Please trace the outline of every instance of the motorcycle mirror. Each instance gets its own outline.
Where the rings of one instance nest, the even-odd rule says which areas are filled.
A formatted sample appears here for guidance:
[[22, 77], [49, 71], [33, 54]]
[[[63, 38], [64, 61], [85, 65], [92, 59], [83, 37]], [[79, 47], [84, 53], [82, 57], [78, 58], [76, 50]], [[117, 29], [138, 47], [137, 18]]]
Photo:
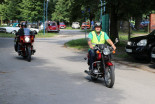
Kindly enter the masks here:
[[115, 40], [115, 41], [117, 44], [119, 40], [118, 39], [117, 37]]

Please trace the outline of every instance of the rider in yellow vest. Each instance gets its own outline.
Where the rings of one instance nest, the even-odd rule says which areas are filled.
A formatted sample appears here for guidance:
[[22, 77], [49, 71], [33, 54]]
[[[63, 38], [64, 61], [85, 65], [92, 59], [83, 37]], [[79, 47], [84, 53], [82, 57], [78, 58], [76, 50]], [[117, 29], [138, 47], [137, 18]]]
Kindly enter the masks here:
[[101, 30], [102, 29], [101, 25], [96, 24], [95, 27], [95, 31], [90, 32], [88, 36], [88, 44], [90, 48], [89, 50], [89, 54], [90, 60], [89, 58], [90, 68], [89, 68], [91, 72], [92, 70], [90, 69], [94, 69], [92, 67], [92, 63], [95, 61], [96, 53], [94, 49], [95, 44], [105, 44], [105, 42], [107, 42], [111, 45], [114, 50], [116, 50], [116, 48], [114, 44], [111, 40], [106, 33]]

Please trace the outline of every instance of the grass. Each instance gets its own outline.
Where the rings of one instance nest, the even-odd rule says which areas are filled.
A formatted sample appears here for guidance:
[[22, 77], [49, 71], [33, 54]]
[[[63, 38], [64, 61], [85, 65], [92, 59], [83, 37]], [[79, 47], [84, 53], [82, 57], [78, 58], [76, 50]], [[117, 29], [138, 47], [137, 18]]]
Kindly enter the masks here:
[[67, 30], [81, 30], [79, 29], [71, 29], [73, 28], [68, 26], [64, 29]]
[[15, 37], [15, 35], [7, 33], [0, 33], [0, 37], [7, 38], [11, 38]]
[[65, 42], [65, 46], [78, 49], [80, 50], [84, 50], [88, 49], [87, 40], [83, 38], [82, 39], [72, 40], [66, 43]]
[[[133, 31], [135, 30], [131, 31], [131, 35], [135, 35], [136, 33], [136, 35], [143, 34], [147, 34], [149, 33], [144, 30]], [[128, 35], [128, 32], [119, 31], [119, 35]]]
[[[52, 37], [57, 35], [57, 33], [45, 33], [45, 35], [42, 34], [44, 33], [38, 33], [36, 36], [36, 38], [47, 38]], [[7, 38], [14, 38], [15, 36], [15, 35], [8, 33], [0, 33], [0, 37]]]
[[[113, 55], [119, 58], [127, 58], [128, 56], [125, 51], [125, 47], [127, 43], [128, 39], [128, 36], [126, 35], [120, 35], [119, 39], [120, 37], [120, 39], [119, 43], [115, 46], [117, 47], [116, 53], [117, 54]], [[83, 39], [79, 39], [68, 41], [70, 42], [65, 43], [65, 46], [73, 48], [80, 50], [88, 50], [88, 48], [89, 48], [87, 43], [87, 39], [81, 38]]]
[[45, 33], [45, 36], [42, 31], [42, 34], [40, 31], [36, 36], [36, 38], [47, 38], [56, 36], [58, 33]]

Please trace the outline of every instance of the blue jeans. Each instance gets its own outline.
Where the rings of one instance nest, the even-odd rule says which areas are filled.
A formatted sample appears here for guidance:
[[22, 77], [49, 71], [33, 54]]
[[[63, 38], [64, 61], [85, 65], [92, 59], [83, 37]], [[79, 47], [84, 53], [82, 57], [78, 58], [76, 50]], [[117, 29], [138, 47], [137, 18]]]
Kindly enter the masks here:
[[96, 51], [92, 49], [90, 50], [89, 51], [89, 58], [90, 70], [94, 69], [93, 68], [93, 65], [92, 65], [96, 58]]

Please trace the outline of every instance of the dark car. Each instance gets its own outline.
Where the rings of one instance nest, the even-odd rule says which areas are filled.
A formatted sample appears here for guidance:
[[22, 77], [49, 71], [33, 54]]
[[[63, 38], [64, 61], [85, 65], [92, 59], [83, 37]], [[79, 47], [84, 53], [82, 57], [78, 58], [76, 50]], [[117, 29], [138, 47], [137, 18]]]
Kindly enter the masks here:
[[126, 52], [130, 55], [131, 55], [135, 58], [139, 58], [143, 59], [141, 58], [145, 59], [145, 58], [150, 60], [151, 58], [151, 52], [152, 54], [154, 47], [155, 49], [155, 29], [154, 31], [149, 34], [150, 35], [135, 37], [136, 38], [131, 38], [128, 42], [126, 48]]

